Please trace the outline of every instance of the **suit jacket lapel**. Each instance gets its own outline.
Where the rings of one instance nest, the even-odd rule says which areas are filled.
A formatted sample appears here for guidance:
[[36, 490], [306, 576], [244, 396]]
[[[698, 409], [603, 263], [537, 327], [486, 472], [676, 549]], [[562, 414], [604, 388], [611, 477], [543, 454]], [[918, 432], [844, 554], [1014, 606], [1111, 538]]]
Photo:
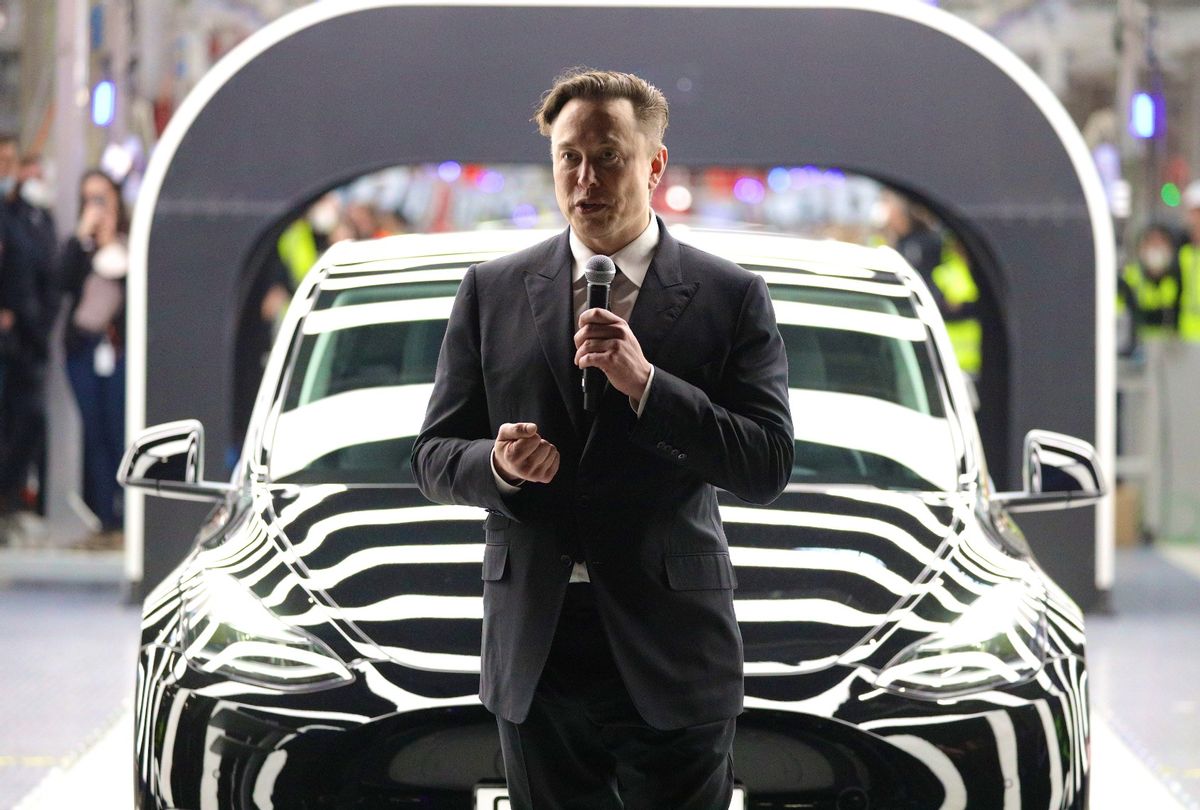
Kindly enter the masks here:
[[660, 218], [660, 243], [649, 268], [629, 319], [629, 323], [648, 361], [655, 365], [659, 362], [661, 346], [698, 289], [699, 282], [686, 276], [680, 263], [680, 244], [668, 233]]
[[525, 283], [538, 338], [550, 369], [562, 396], [576, 435], [583, 430], [582, 400], [578, 371], [574, 365], [574, 324], [571, 288], [573, 259], [566, 230], [559, 237], [549, 243], [549, 252], [545, 259], [526, 269]]
[[[668, 232], [663, 222], [659, 218], [660, 238], [658, 247], [639, 292], [628, 322], [641, 347], [643, 353], [649, 362], [656, 365], [660, 362], [661, 348], [671, 330], [699, 287], [699, 281], [686, 279], [680, 261], [680, 245]], [[608, 385], [602, 400], [601, 407], [589, 431], [584, 450], [584, 456], [603, 424], [613, 418], [613, 409], [624, 408], [632, 413], [626, 396]]]

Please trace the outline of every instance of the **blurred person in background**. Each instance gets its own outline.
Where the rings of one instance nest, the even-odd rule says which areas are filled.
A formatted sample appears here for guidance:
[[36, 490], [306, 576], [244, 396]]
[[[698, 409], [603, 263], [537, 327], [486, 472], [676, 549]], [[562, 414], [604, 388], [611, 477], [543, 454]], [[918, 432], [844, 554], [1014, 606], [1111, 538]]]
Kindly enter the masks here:
[[1195, 180], [1186, 187], [1183, 196], [1183, 204], [1187, 212], [1188, 241], [1179, 249], [1179, 261], [1182, 287], [1180, 297], [1178, 326], [1179, 336], [1186, 340], [1200, 341], [1200, 180]]
[[372, 203], [360, 201], [351, 203], [345, 208], [345, 218], [350, 227], [353, 239], [357, 240], [378, 238], [388, 234], [381, 228], [379, 214], [376, 208]]
[[1133, 258], [1123, 269], [1121, 280], [1129, 292], [1118, 296], [1118, 313], [1123, 310], [1128, 299], [1133, 307], [1132, 317], [1136, 338], [1140, 340], [1175, 335], [1177, 329], [1182, 281], [1180, 253], [1175, 235], [1169, 226], [1161, 223], [1152, 223], [1145, 227], [1139, 236]]
[[315, 251], [319, 255], [324, 252], [334, 241], [333, 235], [342, 219], [342, 208], [340, 199], [336, 193], [328, 192], [314, 202], [309, 208], [305, 217], [313, 234]]
[[67, 373], [78, 404], [83, 428], [84, 454], [83, 494], [85, 503], [98, 520], [97, 534], [84, 543], [92, 548], [118, 548], [121, 544], [121, 495], [115, 477], [124, 448], [125, 381], [125, 284], [128, 267], [127, 241], [129, 221], [118, 184], [102, 171], [94, 168], [84, 173], [80, 186], [80, 216], [74, 233], [67, 241], [62, 254], [61, 278], [69, 311], [64, 338]]
[[[7, 200], [16, 183], [18, 160], [18, 143], [14, 136], [0, 132], [0, 409], [8, 390], [7, 380], [16, 350], [17, 336], [16, 332], [17, 314], [27, 297], [23, 288], [24, 279], [9, 267], [7, 261], [7, 206], [1, 203]], [[9, 438], [0, 418], [0, 468], [6, 467], [9, 453]], [[0, 543], [8, 543], [7, 519], [0, 523]], [[0, 410], [0, 416], [6, 411]]]
[[355, 237], [338, 195], [329, 191], [313, 202], [303, 216], [291, 221], [282, 231], [276, 241], [274, 250], [265, 249], [260, 262], [244, 276], [238, 300], [242, 302], [238, 320], [236, 343], [239, 352], [235, 358], [231, 441], [226, 450], [226, 465], [231, 469], [239, 455], [264, 369], [279, 326], [294, 292], [321, 254], [334, 242]]
[[934, 271], [943, 261], [943, 241], [940, 235], [919, 216], [911, 203], [895, 191], [883, 191], [880, 197], [882, 208], [882, 224], [887, 243], [903, 256], [908, 263], [916, 269], [931, 291], [938, 307], [944, 317], [951, 315], [943, 294], [935, 282]]
[[4, 436], [0, 461], [0, 513], [7, 536], [29, 532], [34, 523], [29, 519], [44, 493], [44, 486], [29, 486], [31, 471], [36, 470], [43, 481], [46, 412], [45, 391], [49, 336], [56, 315], [58, 297], [54, 269], [57, 240], [53, 218], [46, 207], [50, 195], [42, 179], [40, 159], [33, 155], [17, 161], [17, 139], [5, 134], [0, 137], [0, 277], [4, 290], [0, 313], [0, 338], [4, 345], [4, 383], [0, 391], [0, 431]]
[[[1137, 301], [1135, 293], [1123, 276], [1118, 273], [1117, 278], [1117, 296], [1116, 300], [1117, 328], [1117, 353], [1119, 357], [1128, 358], [1133, 356], [1138, 346], [1136, 331], [1137, 327], [1136, 320]], [[1118, 409], [1120, 409], [1121, 393], [1118, 391]], [[1118, 434], [1118, 448], [1121, 448], [1121, 438]]]
[[380, 230], [386, 235], [395, 235], [408, 233], [410, 230], [410, 224], [407, 218], [399, 209], [395, 210], [382, 211], [379, 215]]
[[943, 315], [955, 354], [961, 368], [973, 379], [978, 379], [982, 365], [982, 329], [979, 317], [979, 305], [980, 293], [972, 272], [968, 258], [957, 238], [949, 234], [944, 241], [941, 260], [931, 273], [932, 279], [944, 302]]

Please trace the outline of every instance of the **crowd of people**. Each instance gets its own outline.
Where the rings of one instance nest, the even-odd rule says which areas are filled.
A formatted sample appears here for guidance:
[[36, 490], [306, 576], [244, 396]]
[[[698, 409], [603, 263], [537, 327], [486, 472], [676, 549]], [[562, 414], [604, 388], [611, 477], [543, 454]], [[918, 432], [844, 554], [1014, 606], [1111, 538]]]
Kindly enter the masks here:
[[[129, 220], [119, 183], [99, 168], [87, 171], [79, 182], [78, 221], [61, 242], [50, 210], [52, 197], [38, 154], [21, 154], [17, 137], [0, 133], [0, 545], [19, 537], [32, 515], [45, 512], [47, 436], [47, 391], [52, 335], [61, 335], [61, 356], [82, 424], [82, 474], [77, 488], [82, 516], [94, 531], [79, 541], [85, 547], [113, 548], [121, 546], [122, 496], [114, 477], [124, 446], [124, 304]], [[339, 240], [372, 238], [409, 230], [404, 217], [351, 194], [329, 193], [281, 232], [269, 269], [255, 275], [257, 286], [247, 292], [237, 334], [244, 355], [237, 363], [234, 428], [244, 423], [275, 328], [296, 285], [324, 248]], [[1200, 181], [1195, 181], [1184, 192], [1185, 223], [1152, 222], [1141, 231], [1118, 275], [1118, 311], [1127, 327], [1123, 348], [1128, 353], [1146, 340], [1175, 339], [1200, 342]], [[982, 336], [978, 318], [979, 291], [964, 253], [955, 241], [902, 195], [883, 190], [874, 223], [881, 238], [901, 252], [926, 280], [946, 321], [961, 367], [973, 378], [980, 372]]]
[[[51, 358], [59, 355], [79, 413], [81, 429], [81, 476], [68, 497], [89, 529], [74, 544], [85, 549], [116, 549], [122, 546], [122, 492], [115, 477], [125, 446], [125, 278], [128, 268], [129, 216], [119, 182], [101, 169], [88, 169], [79, 181], [78, 217], [73, 229], [60, 234], [51, 211], [52, 191], [42, 174], [42, 162], [36, 154], [21, 154], [17, 137], [0, 133], [0, 546], [23, 543], [46, 509], [48, 432], [47, 387]], [[299, 281], [325, 247], [339, 240], [373, 238], [408, 230], [403, 217], [361, 200], [348, 200], [329, 193], [282, 232], [268, 269], [253, 275], [257, 285], [246, 294], [246, 312], [239, 334], [244, 357], [239, 360], [239, 403], [252, 401], [277, 323]], [[57, 338], [61, 351], [52, 353], [52, 341]]]
[[78, 223], [61, 247], [39, 156], [20, 154], [17, 137], [0, 133], [0, 545], [16, 541], [29, 524], [21, 517], [44, 512], [47, 462], [47, 388], [52, 338], [59, 315], [65, 313], [62, 337], [66, 371], [81, 418], [83, 475], [79, 487], [85, 507], [82, 515], [93, 531], [78, 542], [89, 548], [117, 548], [121, 546], [122, 500], [115, 476], [124, 445], [124, 317], [128, 219], [118, 183], [101, 170], [90, 170], [81, 178]]
[[[1147, 340], [1175, 340], [1200, 343], [1200, 179], [1190, 184], [1182, 194], [1183, 222], [1151, 221], [1141, 229], [1117, 275], [1117, 311], [1122, 325], [1121, 354], [1135, 354]], [[981, 362], [981, 334], [978, 318], [979, 292], [963, 251], [950, 233], [936, 225], [926, 213], [896, 192], [882, 191], [877, 225], [884, 241], [900, 252], [925, 280], [942, 314], [962, 369], [972, 376], [979, 374]]]

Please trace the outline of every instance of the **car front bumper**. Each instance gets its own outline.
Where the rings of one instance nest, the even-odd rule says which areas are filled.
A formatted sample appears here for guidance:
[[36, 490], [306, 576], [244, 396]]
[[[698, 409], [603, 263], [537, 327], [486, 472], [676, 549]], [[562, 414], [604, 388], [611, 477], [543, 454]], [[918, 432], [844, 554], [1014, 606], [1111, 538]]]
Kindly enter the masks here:
[[[282, 694], [208, 682], [175, 660], [177, 679], [159, 678], [151, 690], [139, 678], [138, 777], [140, 807], [169, 810], [286, 808], [417, 807], [429, 810], [473, 810], [476, 786], [503, 783], [504, 770], [494, 718], [470, 695], [427, 697], [381, 689], [382, 672], [324, 692]], [[815, 703], [757, 699], [753, 680], [734, 744], [735, 776], [748, 794], [747, 810], [780, 810], [785, 807], [840, 808], [980, 808], [1014, 806], [1076, 808], [1086, 807], [1086, 755], [1081, 762], [1070, 750], [1080, 742], [1074, 710], [1035, 683], [950, 704], [918, 701], [872, 689], [866, 679], [852, 674], [838, 686], [844, 701], [829, 717]]]

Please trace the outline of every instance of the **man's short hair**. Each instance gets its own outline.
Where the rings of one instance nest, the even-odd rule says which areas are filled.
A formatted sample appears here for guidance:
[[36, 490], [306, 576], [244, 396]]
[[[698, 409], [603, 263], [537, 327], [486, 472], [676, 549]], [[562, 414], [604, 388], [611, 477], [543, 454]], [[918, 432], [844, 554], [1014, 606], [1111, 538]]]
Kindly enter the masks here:
[[663, 92], [635, 74], [597, 70], [585, 67], [576, 67], [567, 70], [556, 78], [552, 87], [544, 94], [533, 119], [542, 135], [549, 137], [554, 122], [566, 104], [573, 99], [599, 100], [628, 99], [632, 104], [635, 116], [654, 142], [655, 149], [661, 146], [669, 117], [668, 104]]
[[11, 144], [15, 147], [19, 146], [19, 137], [14, 133], [4, 131], [0, 131], [0, 145], [7, 145]]

